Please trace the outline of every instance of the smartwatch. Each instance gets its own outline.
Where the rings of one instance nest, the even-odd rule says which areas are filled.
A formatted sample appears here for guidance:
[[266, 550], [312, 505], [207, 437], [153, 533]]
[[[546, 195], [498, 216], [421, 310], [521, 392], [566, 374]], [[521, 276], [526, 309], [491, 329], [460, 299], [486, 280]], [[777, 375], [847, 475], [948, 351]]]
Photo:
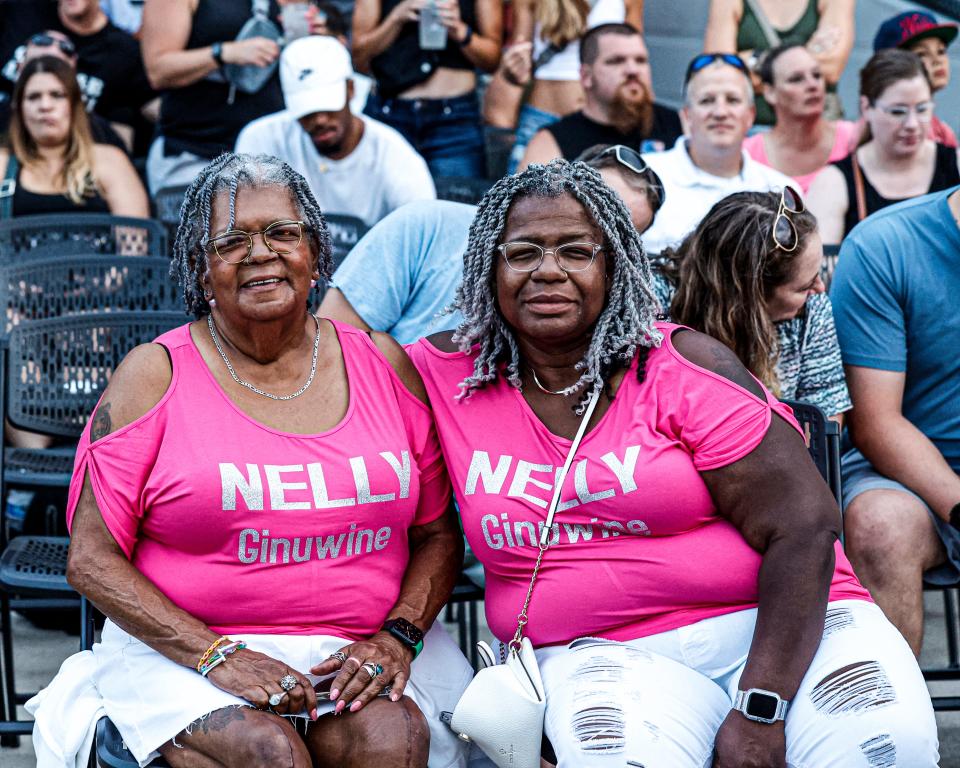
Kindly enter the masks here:
[[419, 655], [423, 647], [423, 642], [424, 632], [414, 624], [403, 618], [398, 617], [385, 622], [380, 630], [390, 634], [396, 638], [407, 647], [412, 650], [414, 659]]
[[222, 56], [223, 50], [223, 44], [220, 42], [216, 42], [211, 45], [211, 54], [218, 67], [221, 68], [224, 66], [224, 61]]
[[777, 693], [762, 689], [752, 688], [746, 691], [738, 689], [733, 708], [743, 714], [747, 719], [757, 722], [771, 724], [784, 720], [790, 702], [781, 698]]

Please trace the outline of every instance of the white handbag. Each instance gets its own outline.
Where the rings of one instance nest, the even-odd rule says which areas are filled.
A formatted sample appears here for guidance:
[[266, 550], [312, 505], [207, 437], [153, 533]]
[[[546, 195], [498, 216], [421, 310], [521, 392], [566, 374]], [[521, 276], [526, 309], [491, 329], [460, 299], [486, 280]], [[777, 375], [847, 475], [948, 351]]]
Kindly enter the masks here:
[[597, 391], [589, 402], [562, 469], [557, 477], [553, 495], [539, 542], [539, 551], [514, 637], [506, 646], [501, 645], [501, 663], [496, 663], [493, 651], [487, 643], [481, 641], [477, 646], [484, 668], [477, 673], [459, 700], [450, 719], [450, 726], [463, 740], [473, 742], [500, 768], [539, 768], [546, 698], [537, 660], [530, 640], [523, 636], [528, 619], [527, 614], [534, 586], [546, 551], [549, 546], [550, 532], [560, 497], [563, 483], [599, 398]]

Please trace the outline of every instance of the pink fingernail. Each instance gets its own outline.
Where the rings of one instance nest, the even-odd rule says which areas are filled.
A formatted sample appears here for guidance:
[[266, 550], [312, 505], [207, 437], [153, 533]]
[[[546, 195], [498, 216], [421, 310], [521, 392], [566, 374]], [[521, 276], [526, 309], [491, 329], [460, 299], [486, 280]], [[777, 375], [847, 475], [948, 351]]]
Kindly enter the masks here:
[[336, 700], [338, 697], [340, 692], [339, 689], [332, 689], [330, 692], [330, 700]]
[[346, 706], [344, 700], [339, 700], [341, 701], [338, 701], [335, 708], [335, 712], [338, 714], [342, 712]]
[[319, 720], [318, 719], [318, 712], [316, 708], [315, 708], [310, 711], [310, 716], [313, 721]]
[[353, 712], [359, 711], [359, 710], [362, 706], [361, 702], [358, 701], [353, 703], [350, 707], [350, 711]]
[[399, 700], [400, 696], [399, 694], [393, 693], [390, 696], [391, 701], [396, 702]]

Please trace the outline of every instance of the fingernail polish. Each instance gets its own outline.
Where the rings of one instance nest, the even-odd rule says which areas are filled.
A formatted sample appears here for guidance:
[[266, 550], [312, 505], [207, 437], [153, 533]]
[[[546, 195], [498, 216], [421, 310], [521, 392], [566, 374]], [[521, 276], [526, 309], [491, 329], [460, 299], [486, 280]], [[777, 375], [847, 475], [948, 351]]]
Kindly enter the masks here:
[[315, 721], [318, 720], [318, 713], [316, 708], [315, 708], [310, 711], [310, 714], [311, 720]]
[[391, 701], [396, 702], [398, 701], [400, 697], [399, 694], [393, 693], [390, 696]]
[[339, 689], [332, 689], [330, 692], [330, 700], [336, 700], [338, 697], [340, 692]]
[[339, 714], [344, 710], [345, 706], [345, 702], [343, 700], [339, 700], [341, 701], [338, 701], [335, 708], [335, 713]]
[[362, 706], [362, 702], [356, 701], [350, 707], [350, 711], [353, 712], [359, 711], [359, 710]]

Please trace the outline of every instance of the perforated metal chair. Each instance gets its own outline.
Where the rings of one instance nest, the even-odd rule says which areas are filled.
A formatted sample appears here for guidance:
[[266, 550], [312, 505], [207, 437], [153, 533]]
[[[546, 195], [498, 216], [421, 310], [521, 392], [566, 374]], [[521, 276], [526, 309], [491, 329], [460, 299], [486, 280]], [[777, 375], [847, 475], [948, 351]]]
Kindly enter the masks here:
[[[331, 214], [324, 213], [324, 218], [330, 231], [333, 247], [333, 272], [341, 264], [350, 251], [368, 231], [369, 227], [360, 219], [351, 215]], [[318, 285], [311, 299], [311, 306], [317, 308], [326, 291], [326, 285]]]
[[467, 177], [435, 177], [434, 182], [438, 199], [477, 205], [495, 181], [490, 179]]
[[109, 214], [78, 213], [74, 214], [50, 214], [20, 217], [0, 221], [0, 252], [8, 263], [27, 253], [42, 254], [64, 254], [95, 253], [107, 255], [140, 256], [168, 256], [168, 247], [166, 231], [161, 223], [155, 220], [113, 216]]
[[[15, 428], [75, 440], [79, 437], [113, 371], [129, 350], [186, 321], [183, 312], [124, 312], [120, 311], [22, 322], [11, 330], [0, 365], [0, 420], [6, 417]], [[3, 719], [8, 723], [0, 732], [30, 731], [30, 723], [15, 726], [16, 706], [30, 696], [16, 692], [10, 610], [15, 595], [14, 607], [45, 607], [78, 605], [78, 598], [65, 581], [67, 539], [38, 536], [20, 536], [9, 542], [4, 504], [0, 506], [0, 619], [2, 623]], [[53, 485], [67, 486], [72, 472], [74, 448], [28, 449], [6, 447], [0, 453], [0, 499], [6, 499], [8, 484]]]
[[180, 209], [188, 186], [176, 186], [160, 189], [152, 199], [155, 218], [163, 224], [170, 243], [174, 241], [180, 218]]
[[829, 290], [839, 257], [840, 245], [824, 245], [820, 272], [821, 278], [827, 290]]

